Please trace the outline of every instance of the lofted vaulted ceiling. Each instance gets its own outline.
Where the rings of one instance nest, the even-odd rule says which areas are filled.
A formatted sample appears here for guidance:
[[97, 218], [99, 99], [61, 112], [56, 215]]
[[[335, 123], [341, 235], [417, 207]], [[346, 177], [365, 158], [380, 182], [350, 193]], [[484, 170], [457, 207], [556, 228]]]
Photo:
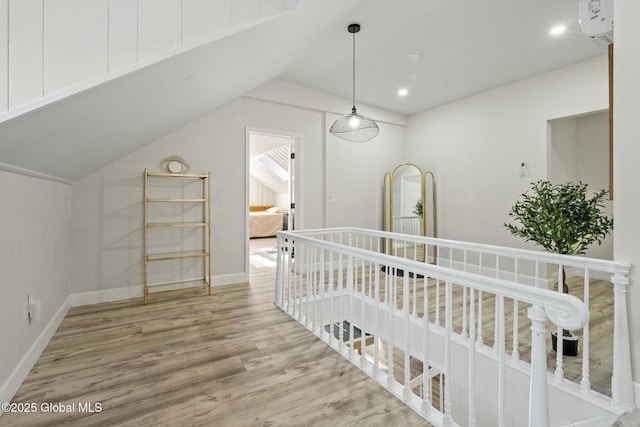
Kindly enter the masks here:
[[[577, 22], [578, 0], [488, 0], [481, 2], [454, 0], [301, 0], [292, 12], [276, 19], [167, 59], [41, 108], [0, 123], [0, 162], [75, 181], [167, 133], [275, 78], [279, 78], [351, 99], [351, 36], [345, 29], [350, 22], [359, 22], [363, 29], [357, 36], [357, 102], [409, 114], [599, 55], [605, 54], [605, 50], [583, 35]], [[549, 27], [558, 24], [567, 25], [567, 33], [557, 38], [549, 37]], [[395, 92], [401, 86], [410, 90], [407, 98], [399, 98]], [[409, 52], [421, 52], [420, 60], [410, 61]]]

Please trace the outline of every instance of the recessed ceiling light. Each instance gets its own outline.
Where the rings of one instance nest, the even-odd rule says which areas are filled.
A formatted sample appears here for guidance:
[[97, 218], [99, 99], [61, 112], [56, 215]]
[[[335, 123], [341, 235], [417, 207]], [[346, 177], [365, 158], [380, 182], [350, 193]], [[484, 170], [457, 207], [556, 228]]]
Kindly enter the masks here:
[[400, 88], [397, 93], [399, 97], [404, 97], [408, 95], [408, 89], [404, 88]]
[[420, 58], [422, 54], [420, 51], [413, 51], [408, 54], [410, 60], [413, 61], [418, 61]]
[[559, 25], [552, 28], [551, 29], [549, 33], [554, 36], [562, 34], [566, 31], [566, 27], [563, 25]]

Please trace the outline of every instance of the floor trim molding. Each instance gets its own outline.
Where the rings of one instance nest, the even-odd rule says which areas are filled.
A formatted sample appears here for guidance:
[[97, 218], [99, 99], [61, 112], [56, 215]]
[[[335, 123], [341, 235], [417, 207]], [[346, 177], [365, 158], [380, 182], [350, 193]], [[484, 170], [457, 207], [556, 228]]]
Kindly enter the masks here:
[[44, 329], [25, 354], [0, 389], [0, 402], [10, 402], [28, 375], [35, 364], [55, 333], [71, 307], [72, 296], [69, 296], [63, 303]]

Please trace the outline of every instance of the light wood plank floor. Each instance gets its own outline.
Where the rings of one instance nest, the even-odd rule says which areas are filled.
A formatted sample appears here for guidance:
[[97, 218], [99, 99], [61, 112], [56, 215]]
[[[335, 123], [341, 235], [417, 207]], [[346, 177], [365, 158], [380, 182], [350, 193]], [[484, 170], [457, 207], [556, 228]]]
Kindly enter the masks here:
[[[423, 419], [273, 305], [274, 269], [275, 256], [259, 248], [275, 246], [275, 242], [261, 239], [251, 246], [256, 247], [251, 258], [251, 283], [214, 288], [210, 297], [203, 291], [152, 297], [148, 305], [142, 305], [141, 299], [72, 308], [14, 398], [14, 402], [35, 402], [40, 410], [30, 414], [6, 413], [0, 417], [0, 426], [115, 426], [379, 426], [396, 425], [409, 426], [428, 425]], [[72, 413], [43, 413], [39, 408], [42, 403], [76, 404]], [[101, 403], [103, 411], [96, 413], [79, 413], [79, 403]]]

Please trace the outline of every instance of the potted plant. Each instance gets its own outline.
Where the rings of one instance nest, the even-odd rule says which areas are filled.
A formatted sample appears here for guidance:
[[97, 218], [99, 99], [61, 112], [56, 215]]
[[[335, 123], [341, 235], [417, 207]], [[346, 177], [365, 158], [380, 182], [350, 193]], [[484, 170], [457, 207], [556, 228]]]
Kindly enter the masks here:
[[[521, 225], [503, 224], [512, 234], [534, 242], [550, 252], [569, 255], [583, 254], [588, 247], [595, 242], [601, 244], [603, 239], [610, 233], [613, 227], [613, 220], [601, 211], [608, 194], [606, 190], [598, 190], [589, 198], [587, 185], [581, 182], [577, 183], [552, 184], [548, 181], [541, 180], [532, 184], [531, 190], [521, 195], [521, 199], [514, 204], [509, 215], [518, 221]], [[577, 355], [577, 336], [563, 330], [563, 353], [569, 355]], [[569, 293], [564, 267], [562, 285], [564, 293]]]

